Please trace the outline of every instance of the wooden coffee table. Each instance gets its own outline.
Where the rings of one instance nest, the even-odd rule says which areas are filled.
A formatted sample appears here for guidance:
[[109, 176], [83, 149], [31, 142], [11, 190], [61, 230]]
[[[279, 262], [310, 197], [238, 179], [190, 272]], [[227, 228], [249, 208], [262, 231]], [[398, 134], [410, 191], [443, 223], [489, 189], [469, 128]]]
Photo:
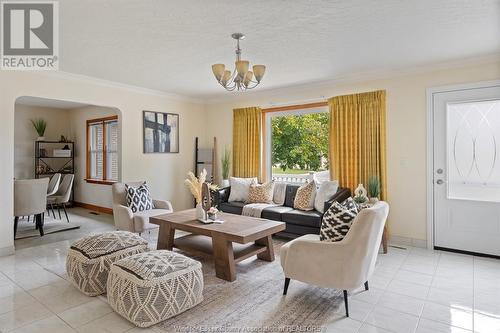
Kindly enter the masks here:
[[[151, 223], [160, 225], [157, 248], [170, 250], [174, 247], [193, 254], [208, 254], [214, 257], [216, 277], [233, 282], [236, 278], [235, 263], [255, 255], [260, 259], [268, 261], [274, 261], [274, 253], [272, 235], [285, 229], [285, 224], [281, 222], [226, 213], [219, 213], [219, 219], [224, 220], [224, 224], [204, 224], [196, 220], [195, 209], [191, 209], [149, 218]], [[175, 230], [182, 230], [192, 234], [174, 239]]]

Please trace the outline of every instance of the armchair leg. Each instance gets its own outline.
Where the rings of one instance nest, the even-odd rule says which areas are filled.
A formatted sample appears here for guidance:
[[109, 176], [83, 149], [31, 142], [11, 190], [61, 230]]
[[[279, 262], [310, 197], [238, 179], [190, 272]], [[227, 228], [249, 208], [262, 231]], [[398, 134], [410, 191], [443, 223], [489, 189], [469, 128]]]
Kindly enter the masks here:
[[367, 280], [364, 284], [365, 290], [366, 291], [370, 290], [369, 289], [369, 285]]
[[288, 286], [289, 288], [290, 278], [285, 278], [285, 282], [284, 286], [283, 295], [286, 295], [287, 294]]
[[346, 313], [346, 317], [349, 317], [348, 302], [348, 295], [347, 290], [343, 290], [344, 300]]
[[58, 213], [59, 217], [59, 220], [61, 220], [61, 217], [60, 206], [58, 203], [57, 208]]
[[35, 216], [36, 222], [37, 226], [38, 224], [38, 228], [40, 235], [40, 236], [44, 236], [43, 226], [42, 215], [43, 214], [39, 214]]

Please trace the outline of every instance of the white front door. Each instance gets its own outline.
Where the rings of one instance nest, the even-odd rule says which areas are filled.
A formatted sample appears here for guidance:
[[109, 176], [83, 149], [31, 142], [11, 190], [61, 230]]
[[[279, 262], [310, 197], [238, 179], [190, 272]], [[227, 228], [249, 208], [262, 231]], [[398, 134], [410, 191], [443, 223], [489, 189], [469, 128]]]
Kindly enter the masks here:
[[457, 250], [500, 256], [500, 85], [492, 84], [488, 86], [432, 93], [433, 115], [433, 151], [434, 247]]

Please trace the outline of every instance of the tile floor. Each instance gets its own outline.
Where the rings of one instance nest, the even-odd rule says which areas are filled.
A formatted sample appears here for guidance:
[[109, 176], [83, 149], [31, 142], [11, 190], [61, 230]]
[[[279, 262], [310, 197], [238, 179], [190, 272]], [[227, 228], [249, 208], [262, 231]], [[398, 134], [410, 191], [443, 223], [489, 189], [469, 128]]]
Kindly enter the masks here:
[[[462, 333], [469, 332], [500, 332], [500, 260], [483, 258], [415, 248], [401, 249], [390, 247], [388, 255], [381, 255], [368, 292], [358, 290], [352, 291], [350, 299], [350, 318], [345, 318], [343, 305], [338, 310], [338, 315], [325, 327], [328, 332], [356, 332], [361, 333], [392, 332], [399, 333], [412, 332], [421, 333], [444, 332]], [[0, 257], [0, 332], [56, 333], [75, 332], [113, 332], [146, 333], [155, 332], [155, 328], [149, 329], [138, 329], [114, 313], [102, 297], [92, 298], [83, 295], [58, 276], [64, 273], [65, 256], [72, 239], [80, 237], [92, 225], [103, 230], [112, 229], [109, 217], [101, 216], [78, 231], [68, 231], [44, 240], [24, 241], [14, 256]], [[88, 211], [78, 210], [71, 213], [84, 219], [88, 219]], [[155, 243], [156, 233], [146, 235], [151, 244]]]

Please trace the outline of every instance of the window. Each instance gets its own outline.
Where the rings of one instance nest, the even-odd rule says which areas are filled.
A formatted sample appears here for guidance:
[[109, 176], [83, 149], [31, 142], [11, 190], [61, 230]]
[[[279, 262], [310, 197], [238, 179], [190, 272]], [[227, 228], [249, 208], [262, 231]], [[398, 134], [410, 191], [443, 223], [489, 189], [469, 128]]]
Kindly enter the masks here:
[[266, 167], [268, 174], [272, 180], [298, 183], [302, 183], [312, 178], [315, 173], [317, 178], [329, 178], [328, 143], [328, 109], [325, 103], [316, 103], [309, 105], [301, 105], [268, 109], [264, 109], [265, 121], [265, 145]]
[[117, 116], [104, 118], [87, 120], [87, 166], [86, 181], [92, 183], [111, 184], [118, 181], [118, 120]]

